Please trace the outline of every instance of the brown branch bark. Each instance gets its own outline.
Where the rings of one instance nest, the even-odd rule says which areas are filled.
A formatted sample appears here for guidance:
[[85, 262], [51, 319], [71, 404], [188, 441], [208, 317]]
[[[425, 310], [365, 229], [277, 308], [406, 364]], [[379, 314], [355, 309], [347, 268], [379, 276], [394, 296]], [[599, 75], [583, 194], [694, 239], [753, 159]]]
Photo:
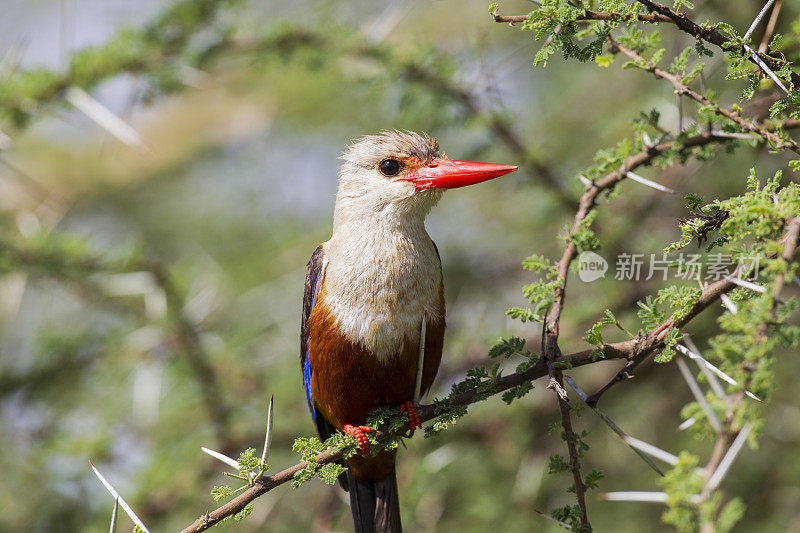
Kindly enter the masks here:
[[[626, 21], [634, 19], [634, 15], [630, 14], [616, 13], [613, 12], [609, 13], [598, 12], [587, 10], [584, 15], [580, 16], [577, 20], [621, 21]], [[496, 11], [491, 14], [495, 22], [511, 24], [528, 21], [528, 15], [508, 16], [501, 15]], [[659, 14], [638, 14], [635, 18], [640, 21], [653, 23], [658, 22], [664, 22], [669, 23], [674, 22], [669, 17]]]
[[570, 414], [571, 410], [563, 386], [563, 377], [561, 372], [554, 372], [551, 364], [548, 363], [548, 368], [551, 378], [557, 386], [556, 391], [556, 398], [559, 408], [562, 426], [570, 460], [570, 464], [575, 490], [576, 499], [582, 513], [581, 518], [581, 524], [586, 531], [590, 526], [585, 499], [585, 495], [586, 487], [583, 480], [580, 468], [579, 455], [575, 442], [575, 435], [572, 426], [571, 418]]

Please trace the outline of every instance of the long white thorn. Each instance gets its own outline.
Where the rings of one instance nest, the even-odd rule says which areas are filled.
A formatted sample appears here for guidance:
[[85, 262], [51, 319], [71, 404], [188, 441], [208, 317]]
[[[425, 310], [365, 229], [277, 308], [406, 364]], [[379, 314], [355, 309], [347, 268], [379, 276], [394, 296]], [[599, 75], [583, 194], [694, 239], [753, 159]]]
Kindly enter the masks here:
[[274, 394], [270, 400], [268, 407], [266, 432], [264, 446], [262, 454], [261, 461], [262, 466], [266, 466], [269, 455], [269, 451], [271, 446], [272, 435], [273, 421], [273, 410]]
[[706, 484], [704, 491], [707, 494], [714, 491], [722, 481], [742, 448], [753, 427], [752, 423], [748, 422], [740, 431], [716, 469]]
[[238, 461], [219, 452], [203, 447], [200, 449], [207, 454], [232, 467], [238, 470], [240, 467]]
[[743, 37], [745, 40], [749, 38], [763, 17], [772, 5], [775, 0], [768, 0], [764, 6], [753, 21]]
[[725, 279], [735, 284], [740, 286], [755, 291], [753, 292], [764, 293], [766, 290], [766, 288], [762, 286], [752, 282], [735, 277], [726, 277]]
[[736, 315], [738, 311], [738, 309], [735, 303], [725, 293], [721, 293], [720, 298], [723, 304], [731, 313], [731, 314]]
[[628, 435], [621, 436], [621, 438], [630, 446], [674, 466], [678, 461], [678, 457], [673, 454], [646, 442], [637, 439]]
[[727, 393], [717, 378], [721, 374], [727, 375], [706, 360], [701, 354], [699, 349], [692, 340], [689, 335], [684, 335], [683, 340], [686, 346], [678, 345], [677, 350], [693, 359], [705, 376], [711, 388], [718, 397], [726, 401], [728, 400]]
[[536, 509], [535, 512], [544, 518], [553, 522], [571, 531], [572, 530], [572, 526], [545, 513]]
[[675, 194], [675, 191], [672, 189], [647, 179], [633, 172], [629, 171], [625, 171], [626, 176], [630, 179], [637, 182], [660, 191], [666, 192], [671, 194]]
[[[706, 368], [714, 373], [731, 385], [738, 385], [738, 382], [736, 381], [717, 367], [709, 362], [697, 353], [681, 345], [677, 345], [676, 349], [690, 358], [695, 360], [701, 369]], [[750, 391], [744, 391], [746, 395], [759, 402], [764, 402]], [[713, 383], [710, 379], [708, 383]]]
[[115, 533], [117, 520], [117, 516], [119, 505], [119, 498], [117, 497], [114, 504], [110, 526], [109, 533]]
[[693, 417], [690, 417], [679, 425], [678, 427], [678, 431], [683, 431], [694, 425], [697, 421], [697, 419]]
[[[564, 381], [569, 384], [584, 402], [625, 442], [629, 445], [634, 452], [638, 455], [655, 471], [660, 475], [664, 477], [664, 474], [652, 460], [642, 451], [624, 439], [629, 436], [599, 408], [591, 405], [587, 403], [588, 397], [585, 393], [570, 376], [564, 375]], [[635, 439], [638, 442], [643, 442]]]
[[416, 374], [414, 394], [414, 403], [417, 404], [421, 401], [421, 387], [424, 367], [427, 321], [427, 308], [423, 312], [421, 327], [417, 374]]
[[148, 529], [133, 511], [127, 503], [91, 462], [90, 465], [95, 474], [105, 487], [111, 494], [134, 523], [146, 533], [150, 533]]
[[138, 132], [131, 126], [81, 88], [72, 86], [65, 91], [65, 99], [97, 124], [125, 145], [144, 152], [148, 150]]
[[696, 400], [701, 407], [715, 432], [719, 435], [722, 431], [722, 426], [710, 405], [706, 399], [701, 389], [694, 376], [682, 358], [678, 357], [675, 360], [678, 367]]
[[631, 491], [620, 491], [618, 492], [613, 492], [601, 493], [598, 497], [599, 499], [607, 501], [625, 501], [642, 502], [665, 503], [667, 502], [668, 496], [666, 492]]
[[736, 381], [717, 367], [706, 360], [703, 357], [689, 349], [679, 344], [675, 347], [681, 353], [698, 362], [698, 365], [705, 367], [713, 372], [729, 384], [736, 385]]
[[787, 95], [791, 92], [785, 87], [781, 81], [773, 71], [764, 63], [756, 52], [751, 49], [748, 45], [744, 45], [745, 50], [746, 50], [750, 53], [753, 60]]

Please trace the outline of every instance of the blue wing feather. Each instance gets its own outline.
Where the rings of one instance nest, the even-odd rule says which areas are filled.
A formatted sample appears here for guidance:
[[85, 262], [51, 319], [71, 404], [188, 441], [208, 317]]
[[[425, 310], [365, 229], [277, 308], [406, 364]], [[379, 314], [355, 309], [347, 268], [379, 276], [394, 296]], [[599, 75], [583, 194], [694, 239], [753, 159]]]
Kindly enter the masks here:
[[322, 244], [315, 251], [309, 262], [305, 285], [301, 329], [301, 367], [306, 398], [309, 410], [322, 440], [324, 440], [333, 433], [333, 429], [329, 422], [316, 410], [311, 384], [313, 371], [309, 348], [310, 332], [309, 319], [316, 302], [322, 279], [322, 271], [324, 254]]

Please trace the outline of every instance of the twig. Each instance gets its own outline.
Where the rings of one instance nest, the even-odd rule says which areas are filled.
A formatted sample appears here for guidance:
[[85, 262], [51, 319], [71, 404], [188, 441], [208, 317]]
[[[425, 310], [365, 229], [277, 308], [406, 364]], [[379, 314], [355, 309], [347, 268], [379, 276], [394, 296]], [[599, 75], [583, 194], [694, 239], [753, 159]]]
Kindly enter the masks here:
[[[578, 17], [577, 20], [621, 21], [628, 21], [634, 18], [633, 14], [626, 14], [613, 12], [607, 13], [587, 10], [584, 14]], [[507, 16], [505, 15], [500, 15], [498, 10], [494, 10], [491, 14], [495, 22], [513, 24], [528, 21], [528, 15]], [[652, 23], [659, 22], [665, 22], [669, 23], [673, 22], [669, 17], [658, 14], [650, 14], [638, 13], [635, 17], [639, 21]]]
[[718, 115], [724, 116], [738, 125], [745, 131], [753, 132], [759, 135], [774, 145], [776, 149], [789, 149], [800, 154], [800, 147], [793, 139], [783, 139], [773, 132], [767, 130], [758, 124], [742, 117], [738, 112], [720, 107], [704, 96], [696, 92], [681, 82], [677, 75], [672, 74], [656, 66], [644, 58], [634, 50], [623, 45], [608, 36], [609, 49], [612, 53], [619, 51], [633, 60], [638, 67], [650, 72], [657, 78], [664, 78], [671, 82], [675, 89], [676, 94], [685, 95], [703, 105], [712, 107]]
[[[698, 39], [704, 40], [719, 47], [724, 51], [730, 50], [730, 40], [724, 36], [713, 26], [700, 26], [690, 19], [684, 14], [676, 12], [664, 5], [650, 0], [636, 0], [654, 14], [660, 14], [667, 17], [680, 29]], [[773, 70], [780, 70], [782, 66], [783, 61], [770, 56], [766, 54], [757, 54], [756, 56], [769, 68]], [[800, 74], [792, 71], [791, 78], [792, 83], [795, 87], [800, 86]], [[743, 47], [739, 47], [739, 50], [743, 55], [748, 53]], [[753, 56], [750, 56], [750, 60], [753, 61]]]
[[564, 439], [567, 445], [576, 499], [581, 511], [581, 525], [585, 528], [590, 527], [588, 517], [585, 499], [585, 495], [586, 487], [583, 481], [580, 468], [579, 454], [575, 442], [575, 434], [573, 431], [570, 413], [570, 407], [561, 383], [563, 378], [561, 372], [555, 371], [552, 366], [552, 362], [548, 359], [547, 364], [551, 381], [555, 386], [556, 397], [560, 412], [562, 428], [564, 432]]
[[590, 397], [589, 401], [596, 404], [602, 395], [616, 384], [630, 376], [630, 372], [656, 351], [653, 343], [661, 342], [670, 330], [682, 328], [700, 312], [719, 299], [723, 295], [737, 286], [731, 282], [724, 279], [708, 285], [704, 288], [697, 301], [687, 314], [674, 320], [668, 319], [657, 327], [642, 339], [635, 339], [628, 342], [638, 346], [630, 356], [627, 364], [604, 386]]

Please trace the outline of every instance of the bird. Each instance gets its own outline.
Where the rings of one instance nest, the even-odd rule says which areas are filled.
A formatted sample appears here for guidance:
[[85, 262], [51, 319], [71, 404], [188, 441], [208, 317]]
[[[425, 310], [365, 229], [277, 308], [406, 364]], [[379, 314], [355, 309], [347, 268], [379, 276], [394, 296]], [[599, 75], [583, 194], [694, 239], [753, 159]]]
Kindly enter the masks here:
[[[358, 453], [346, 460], [348, 470], [338, 480], [349, 494], [356, 533], [397, 533], [402, 531], [395, 467], [396, 450], [384, 450], [370, 457], [367, 434], [374, 429], [366, 425], [368, 413], [377, 406], [401, 407], [407, 413], [411, 432], [421, 425], [414, 400], [417, 386], [423, 395], [431, 388], [441, 360], [445, 326], [445, 304], [441, 263], [438, 250], [425, 228], [425, 218], [446, 190], [479, 183], [516, 171], [516, 166], [441, 158], [437, 140], [425, 134], [393, 130], [353, 140], [341, 156], [331, 238], [317, 247], [308, 264], [303, 301], [300, 340], [300, 358], [302, 377], [308, 407], [322, 442], [338, 430], [357, 439]], [[421, 383], [416, 384], [421, 365]], [[424, 337], [424, 353], [419, 350]]]

